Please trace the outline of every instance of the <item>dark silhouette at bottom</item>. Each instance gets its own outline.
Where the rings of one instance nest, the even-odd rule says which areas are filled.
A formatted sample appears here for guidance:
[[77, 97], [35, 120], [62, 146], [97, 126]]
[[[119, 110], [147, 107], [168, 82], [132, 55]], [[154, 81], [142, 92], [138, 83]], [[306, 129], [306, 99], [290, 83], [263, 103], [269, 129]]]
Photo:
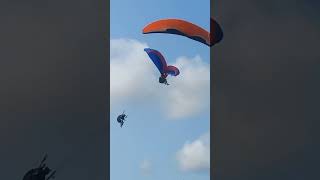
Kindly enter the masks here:
[[38, 167], [30, 170], [24, 175], [23, 180], [47, 180], [55, 178], [55, 175], [56, 171], [53, 171], [49, 168], [47, 166], [44, 162], [46, 161], [47, 157], [47, 155], [45, 155], [45, 156]]

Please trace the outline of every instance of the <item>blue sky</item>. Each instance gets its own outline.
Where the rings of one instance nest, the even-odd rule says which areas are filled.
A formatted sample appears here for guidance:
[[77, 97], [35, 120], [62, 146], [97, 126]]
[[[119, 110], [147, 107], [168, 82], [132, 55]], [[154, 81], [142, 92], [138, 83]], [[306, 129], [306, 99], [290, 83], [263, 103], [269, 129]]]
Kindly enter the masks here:
[[[159, 1], [149, 0], [111, 0], [111, 35], [111, 67], [111, 106], [110, 121], [111, 135], [110, 153], [111, 160], [110, 164], [111, 180], [137, 179], [141, 180], [148, 179], [158, 180], [169, 179], [192, 180], [190, 179], [206, 180], [210, 178], [205, 159], [208, 146], [201, 136], [209, 132], [209, 107], [209, 88], [210, 84], [209, 75], [209, 58], [210, 48], [200, 43], [181, 36], [158, 34], [143, 35], [141, 31], [145, 25], [155, 20], [163, 18], [178, 18], [187, 20], [209, 30], [210, 0], [188, 2], [181, 0], [163, 0]], [[147, 46], [158, 50], [164, 55], [168, 62], [180, 68], [181, 74], [177, 77], [168, 77], [169, 87], [158, 83], [156, 68], [150, 63], [143, 49]], [[122, 129], [116, 121], [117, 115], [121, 113], [124, 109], [129, 116]], [[181, 162], [185, 164], [185, 168], [181, 171]], [[192, 156], [193, 151], [201, 152]]]

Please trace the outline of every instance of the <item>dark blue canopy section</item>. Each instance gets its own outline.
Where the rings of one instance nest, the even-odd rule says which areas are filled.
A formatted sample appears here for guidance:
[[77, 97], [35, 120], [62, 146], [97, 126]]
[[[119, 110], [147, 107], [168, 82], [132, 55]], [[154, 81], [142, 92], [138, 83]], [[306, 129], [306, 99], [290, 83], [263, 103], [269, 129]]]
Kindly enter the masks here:
[[167, 66], [167, 64], [164, 58], [160, 52], [156, 50], [148, 48], [145, 48], [144, 50], [148, 55], [152, 61], [158, 69], [161, 74], [166, 72], [165, 71]]

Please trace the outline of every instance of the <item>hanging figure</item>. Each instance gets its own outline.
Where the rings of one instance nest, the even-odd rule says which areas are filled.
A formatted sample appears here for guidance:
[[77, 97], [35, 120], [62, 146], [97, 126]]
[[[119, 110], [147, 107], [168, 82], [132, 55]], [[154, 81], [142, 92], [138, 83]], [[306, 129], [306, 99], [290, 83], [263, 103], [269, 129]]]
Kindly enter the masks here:
[[168, 75], [164, 73], [160, 75], [162, 76], [159, 77], [159, 83], [163, 83], [164, 84], [169, 85], [166, 78], [167, 76]]
[[117, 122], [120, 123], [120, 124], [121, 129], [124, 123], [125, 119], [125, 118], [129, 117], [127, 115], [126, 116], [124, 112], [117, 117]]

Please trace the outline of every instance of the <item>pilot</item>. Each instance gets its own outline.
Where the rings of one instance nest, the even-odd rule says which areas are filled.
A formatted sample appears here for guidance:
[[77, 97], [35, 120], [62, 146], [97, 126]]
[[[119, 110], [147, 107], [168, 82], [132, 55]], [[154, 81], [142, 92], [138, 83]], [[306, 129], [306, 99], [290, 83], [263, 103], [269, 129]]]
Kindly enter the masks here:
[[124, 123], [126, 117], [127, 117], [124, 113], [122, 114], [117, 117], [117, 120], [120, 124], [121, 129]]
[[163, 83], [164, 84], [169, 85], [167, 82], [166, 78], [166, 74], [162, 73], [160, 77], [159, 78], [159, 83]]

